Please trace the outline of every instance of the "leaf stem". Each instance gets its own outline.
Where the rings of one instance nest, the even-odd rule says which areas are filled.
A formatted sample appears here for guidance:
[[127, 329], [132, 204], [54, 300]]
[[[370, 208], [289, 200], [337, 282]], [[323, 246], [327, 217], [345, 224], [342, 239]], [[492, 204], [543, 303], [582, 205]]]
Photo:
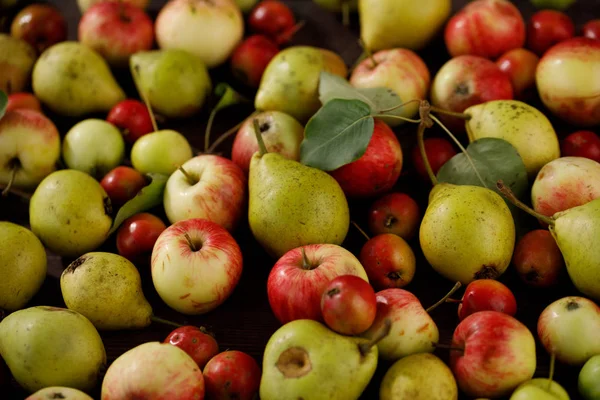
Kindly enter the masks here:
[[452, 289], [441, 299], [433, 305], [426, 309], [426, 312], [429, 313], [439, 306], [440, 305], [446, 302], [447, 299], [451, 296], [462, 286], [461, 282], [456, 282], [456, 283]]
[[554, 218], [546, 216], [537, 212], [525, 204], [516, 197], [510, 188], [507, 187], [502, 180], [498, 180], [496, 184], [497, 189], [512, 203], [517, 207], [534, 217], [548, 225], [554, 225], [555, 223]]
[[[413, 99], [413, 100], [408, 101], [395, 106], [387, 109], [381, 110], [378, 112], [383, 113], [388, 112], [405, 106], [410, 104], [411, 103], [417, 102], [421, 103], [421, 100], [417, 99]], [[420, 119], [419, 121], [416, 122], [420, 122]]]
[[447, 110], [442, 109], [434, 106], [431, 106], [431, 111], [437, 113], [444, 115], [450, 116], [462, 119], [462, 120], [469, 121], [472, 117], [471, 115], [464, 113], [455, 112]]
[[370, 239], [370, 238], [366, 232], [362, 229], [360, 227], [355, 221], [351, 221], [351, 222], [355, 227], [366, 239], [368, 242]]
[[424, 142], [424, 135], [426, 128], [426, 123], [423, 121], [421, 121], [418, 128], [417, 133], [417, 139], [419, 148], [424, 164], [425, 168], [433, 186], [437, 185], [438, 183], [437, 179], [432, 169], [426, 153]]
[[253, 126], [256, 138], [257, 138], [258, 145], [260, 150], [260, 155], [263, 156], [263, 155], [268, 153], [268, 151], [265, 144], [260, 130], [260, 126], [257, 119], [255, 117], [252, 122], [253, 122]]
[[[149, 112], [150, 117], [154, 132], [158, 131], [157, 123], [149, 100], [146, 93], [140, 85], [137, 86], [139, 94], [147, 108]], [[134, 80], [139, 83], [139, 66], [135, 65], [133, 69], [135, 75]]]

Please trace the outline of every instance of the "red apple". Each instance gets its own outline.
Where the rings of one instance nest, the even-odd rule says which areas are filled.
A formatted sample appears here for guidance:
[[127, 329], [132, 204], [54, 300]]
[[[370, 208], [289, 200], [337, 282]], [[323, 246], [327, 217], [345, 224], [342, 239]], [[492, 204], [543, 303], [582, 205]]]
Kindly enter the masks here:
[[541, 56], [552, 46], [562, 41], [566, 40], [575, 36], [575, 27], [573, 21], [569, 16], [562, 12], [554, 10], [541, 10], [532, 15], [527, 25], [527, 47], [539, 56]]
[[323, 321], [321, 310], [321, 297], [327, 286], [334, 278], [344, 275], [355, 275], [368, 282], [368, 277], [363, 267], [357, 258], [343, 247], [332, 244], [313, 244], [289, 250], [274, 265], [270, 272], [267, 283], [267, 289], [270, 306], [277, 319], [283, 324], [298, 319], [311, 319], [319, 321]]
[[139, 172], [131, 167], [123, 166], [118, 166], [105, 175], [100, 182], [101, 185], [111, 199], [111, 204], [116, 208], [121, 206], [134, 197], [144, 187], [148, 184], [145, 177]]
[[79, 22], [78, 31], [78, 38], [80, 42], [100, 53], [107, 60], [110, 65], [117, 67], [126, 67], [132, 54], [137, 52], [151, 49], [154, 42], [154, 25], [152, 20], [143, 9], [125, 2], [102, 1], [93, 5], [84, 13]]
[[369, 212], [368, 221], [369, 229], [373, 235], [388, 233], [394, 234], [399, 236], [406, 240], [413, 238], [418, 229], [420, 221], [420, 209], [415, 200], [405, 193], [390, 193], [376, 200], [371, 206]]
[[[513, 99], [513, 90], [511, 80], [494, 62], [478, 56], [468, 55], [462, 55], [451, 59], [443, 65], [434, 78], [431, 91], [431, 101], [433, 106], [456, 112], [462, 112], [467, 108], [471, 106], [494, 100]], [[464, 121], [454, 117], [440, 116], [450, 129], [456, 133], [465, 131]]]
[[360, 277], [353, 275], [344, 275], [336, 278], [331, 281], [324, 291], [321, 300], [321, 308], [323, 319], [329, 328], [343, 335], [358, 335], [366, 331], [372, 324], [375, 318], [377, 309], [375, 292], [369, 283]]
[[295, 28], [296, 21], [293, 13], [287, 5], [277, 0], [263, 0], [254, 7], [250, 13], [248, 19], [248, 25], [251, 31], [268, 36], [278, 44], [285, 43], [289, 38], [290, 34]]
[[600, 40], [600, 19], [589, 20], [583, 27], [582, 30], [582, 36], [589, 38], [594, 39]]
[[450, 356], [450, 366], [460, 388], [467, 396], [492, 398], [506, 396], [522, 383], [532, 378], [536, 369], [536, 349], [535, 340], [532, 334], [526, 326], [510, 315], [496, 311], [479, 311], [462, 320], [454, 331]]
[[525, 43], [525, 23], [519, 9], [509, 1], [503, 0], [476, 0], [469, 3], [449, 20], [445, 27], [444, 38], [449, 54], [453, 57], [461, 55], [475, 55], [487, 58], [494, 59], [512, 49], [523, 47]]
[[160, 218], [148, 213], [138, 213], [125, 220], [118, 229], [117, 234], [116, 242], [118, 253], [122, 256], [128, 259], [137, 265], [142, 263], [146, 263], [149, 259], [156, 241], [162, 232], [166, 229], [166, 225]]
[[258, 364], [254, 358], [244, 352], [232, 350], [220, 353], [213, 357], [205, 366], [203, 372], [207, 399], [216, 400], [251, 400], [256, 399], [260, 384], [261, 376], [261, 370]]
[[41, 106], [40, 102], [34, 94], [30, 93], [22, 92], [13, 93], [8, 96], [8, 103], [6, 108], [6, 112], [17, 109], [28, 109], [40, 112], [42, 112]]
[[372, 136], [365, 152], [359, 159], [330, 172], [334, 179], [339, 183], [345, 194], [349, 197], [372, 197], [388, 191], [394, 186], [400, 175], [403, 163], [403, 156], [400, 144], [391, 128], [385, 123], [376, 119]]
[[237, 46], [231, 57], [231, 67], [234, 77], [246, 85], [254, 88], [258, 88], [264, 71], [271, 60], [279, 51], [279, 46], [266, 36], [257, 34], [247, 38]]
[[106, 120], [119, 128], [122, 133], [124, 138], [129, 144], [133, 144], [140, 137], [154, 131], [151, 116], [145, 104], [137, 100], [129, 99], [125, 99], [114, 106], [109, 112]]
[[513, 294], [509, 288], [500, 282], [492, 279], [480, 279], [471, 282], [466, 288], [460, 304], [458, 308], [458, 316], [461, 321], [470, 315], [480, 311], [498, 311], [513, 316], [516, 314], [517, 308], [516, 300]]
[[536, 287], [548, 287], [558, 283], [559, 276], [565, 265], [564, 259], [555, 240], [549, 231], [541, 229], [529, 232], [520, 239], [515, 248], [513, 256], [513, 263], [517, 272], [522, 280], [529, 285]]
[[174, 330], [165, 338], [164, 343], [169, 343], [182, 349], [197, 363], [200, 369], [203, 369], [210, 359], [211, 359], [219, 353], [219, 347], [217, 342], [214, 337], [207, 333], [204, 329], [193, 326], [182, 326]]
[[[431, 138], [427, 139], [424, 139], [425, 152], [431, 168], [435, 175], [444, 164], [457, 154], [455, 149], [451, 142], [443, 138]], [[416, 170], [421, 178], [429, 182], [430, 180], [418, 145], [413, 148], [412, 155], [412, 160]]]
[[383, 233], [372, 238], [362, 247], [359, 258], [364, 268], [371, 283], [376, 290], [381, 290], [389, 288], [401, 288], [409, 284], [412, 280], [415, 273], [416, 261], [414, 253], [406, 241], [399, 236], [389, 233]]
[[49, 4], [30, 4], [24, 8], [14, 17], [11, 27], [11, 36], [25, 41], [35, 48], [39, 54], [49, 47], [59, 42], [67, 40], [67, 23], [65, 19], [57, 8]]
[[529, 99], [535, 92], [535, 74], [537, 65], [539, 61], [539, 57], [532, 52], [522, 48], [518, 48], [509, 51], [501, 56], [496, 62], [501, 71], [508, 74], [513, 86], [514, 97], [518, 99]]
[[600, 137], [596, 134], [594, 132], [582, 130], [573, 133], [569, 135], [562, 141], [561, 150], [562, 157], [583, 157], [588, 158], [600, 163]]

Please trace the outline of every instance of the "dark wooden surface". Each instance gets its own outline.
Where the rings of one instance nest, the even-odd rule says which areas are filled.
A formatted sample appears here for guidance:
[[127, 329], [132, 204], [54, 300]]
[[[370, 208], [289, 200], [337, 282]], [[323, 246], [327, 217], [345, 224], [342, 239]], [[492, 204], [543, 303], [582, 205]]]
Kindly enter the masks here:
[[[144, 293], [152, 305], [156, 315], [183, 324], [202, 325], [214, 332], [222, 350], [233, 349], [248, 352], [261, 364], [264, 347], [270, 336], [280, 325], [271, 312], [266, 293], [266, 281], [270, 269], [276, 260], [269, 258], [253, 238], [246, 224], [242, 223], [234, 235], [242, 249], [244, 257], [244, 271], [241, 281], [231, 297], [221, 306], [209, 314], [193, 317], [183, 315], [169, 309], [160, 299], [152, 286], [148, 264], [138, 264], [144, 284]], [[341, 26], [339, 16], [322, 10], [308, 0], [287, 0], [299, 20], [305, 20], [306, 24], [291, 43], [315, 45], [337, 51], [350, 67], [361, 53], [357, 40], [358, 18], [353, 14], [351, 30]], [[566, 295], [578, 294], [566, 277], [559, 287], [548, 290], [531, 289], [520, 282], [513, 269], [509, 269], [500, 279], [512, 289], [518, 301], [517, 318], [527, 325], [537, 339], [536, 326], [538, 315], [551, 302]], [[416, 239], [410, 242], [417, 257], [417, 270], [414, 281], [405, 288], [416, 294], [426, 308], [451, 289], [452, 284], [433, 271], [425, 260]], [[130, 348], [147, 341], [162, 341], [170, 331], [171, 327], [154, 324], [146, 329], [138, 330], [101, 333], [108, 355], [109, 363]], [[395, 129], [402, 144], [405, 160], [402, 176], [394, 190], [405, 192], [415, 197], [424, 211], [429, 185], [416, 177], [409, 160], [415, 141], [416, 125]], [[49, 274], [43, 286], [29, 305], [45, 305], [64, 306], [60, 292], [59, 279], [62, 270], [71, 261], [49, 254]], [[196, 148], [201, 149], [209, 105], [199, 115], [183, 120], [164, 122], [162, 126], [178, 130], [186, 135]], [[0, 199], [0, 219], [28, 225], [28, 207], [26, 201], [12, 195], [5, 199]], [[440, 343], [450, 343], [453, 331], [457, 324], [456, 305], [445, 304], [431, 314], [440, 329]], [[216, 119], [213, 135], [215, 137], [240, 121], [252, 111], [252, 103], [223, 110]], [[576, 21], [577, 33], [588, 19], [600, 17], [597, 0], [580, 0], [566, 12]], [[419, 52], [430, 68], [431, 77], [449, 57], [439, 36], [427, 49]], [[565, 387], [574, 399], [579, 398], [576, 389], [578, 369], [557, 364], [555, 379]], [[76, 40], [77, 26], [80, 15], [74, 0], [53, 0], [69, 21], [69, 39]], [[371, 201], [353, 201], [351, 205], [352, 218], [362, 226], [366, 227], [366, 213]], [[377, 399], [379, 383], [389, 364], [381, 362], [377, 372], [362, 398]], [[234, 84], [225, 66], [212, 71], [213, 83], [226, 80], [252, 100], [253, 92]], [[357, 256], [364, 241], [359, 233], [351, 228], [343, 245]], [[536, 376], [547, 377], [549, 358], [538, 340], [537, 347], [538, 366]], [[113, 71], [130, 97], [138, 98], [128, 71]], [[13, 382], [10, 388], [0, 393], [2, 399], [22, 399], [27, 395]], [[65, 119], [49, 114], [64, 135], [77, 120]], [[550, 117], [558, 133], [562, 137], [576, 129]], [[536, 10], [526, 1], [515, 1], [526, 19]], [[100, 250], [115, 251], [115, 236], [109, 238]], [[153, 18], [165, 1], [153, 1], [149, 10]], [[525, 216], [524, 226], [530, 229], [537, 228], [536, 222]], [[228, 156], [231, 145], [231, 139], [218, 149]], [[467, 2], [454, 0], [454, 12]], [[160, 207], [151, 211], [167, 221]], [[435, 353], [447, 361], [447, 351], [440, 350]], [[426, 134], [430, 136], [443, 135], [440, 131], [433, 129]], [[535, 98], [531, 103], [545, 110]], [[99, 398], [99, 388], [93, 396]], [[106, 115], [91, 115], [101, 118]]]

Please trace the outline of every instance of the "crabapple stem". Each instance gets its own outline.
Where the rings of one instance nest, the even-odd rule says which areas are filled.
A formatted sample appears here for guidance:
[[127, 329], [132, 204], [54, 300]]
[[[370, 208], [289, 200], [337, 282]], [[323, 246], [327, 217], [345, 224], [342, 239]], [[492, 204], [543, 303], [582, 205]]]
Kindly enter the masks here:
[[432, 311], [440, 305], [446, 302], [447, 299], [451, 296], [462, 286], [461, 282], [456, 282], [456, 283], [452, 289], [441, 299], [433, 305], [426, 309], [427, 314], [428, 313]]
[[355, 221], [351, 221], [351, 222], [360, 233], [365, 237], [367, 241], [371, 239], [370, 238], [366, 232], [362, 229], [360, 227]]
[[180, 327], [185, 326], [171, 321], [161, 318], [157, 317], [153, 315], [151, 317], [151, 321], [179, 328]]
[[511, 189], [504, 185], [503, 180], [497, 180], [496, 186], [501, 193], [512, 203], [517, 207], [548, 225], [554, 225], [556, 221], [552, 218], [538, 213], [534, 210], [516, 198], [514, 194]]

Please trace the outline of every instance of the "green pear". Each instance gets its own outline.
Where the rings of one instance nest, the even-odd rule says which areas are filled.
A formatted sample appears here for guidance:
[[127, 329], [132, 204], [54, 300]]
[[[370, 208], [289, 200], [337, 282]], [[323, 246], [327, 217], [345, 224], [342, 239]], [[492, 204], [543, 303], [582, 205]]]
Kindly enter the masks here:
[[253, 155], [250, 162], [249, 177], [249, 203], [248, 218], [250, 228], [255, 238], [272, 257], [279, 258], [289, 250], [308, 244], [321, 244], [325, 243], [341, 245], [347, 234], [349, 227], [349, 206], [343, 191], [335, 179], [325, 172], [288, 159], [277, 153], [267, 153], [262, 136], [257, 136], [261, 150]]
[[168, 117], [187, 117], [199, 111], [212, 91], [212, 83], [206, 66], [201, 59], [184, 50], [176, 49], [165, 49], [161, 50], [140, 51], [130, 57], [130, 68], [138, 91], [146, 96], [154, 111]]
[[448, 279], [466, 284], [474, 280], [484, 278], [496, 278], [505, 272], [511, 260], [515, 243], [515, 227], [513, 218], [509, 208], [501, 196], [493, 190], [477, 186], [441, 183], [435, 186], [430, 193], [428, 206], [422, 220], [419, 233], [420, 244], [427, 260], [436, 271]]
[[151, 324], [152, 308], [143, 294], [140, 275], [136, 267], [128, 260], [120, 255], [104, 252], [91, 252], [81, 256], [71, 263], [61, 274], [60, 285], [63, 298], [67, 307], [83, 315], [91, 321], [98, 330], [111, 330], [143, 328]]
[[545, 378], [536, 378], [525, 382], [518, 386], [511, 395], [510, 400], [570, 400], [570, 397], [567, 391], [558, 383]]
[[600, 354], [599, 354], [592, 357], [584, 364], [579, 373], [578, 378], [578, 391], [585, 400], [595, 400], [600, 399]]
[[535, 108], [525, 103], [515, 100], [498, 100], [490, 101], [467, 108], [464, 113], [471, 117], [466, 123], [466, 131], [471, 142], [486, 137], [503, 139], [512, 144], [516, 149], [523, 160], [529, 177], [534, 178], [540, 169], [549, 162], [560, 157], [560, 148], [558, 138], [552, 125], [546, 116]]
[[180, 166], [193, 157], [193, 151], [186, 137], [174, 130], [164, 129], [144, 135], [136, 140], [131, 150], [131, 160], [134, 168], [144, 174], [151, 173], [157, 173], [169, 175], [179, 168]]
[[58, 255], [69, 257], [76, 257], [93, 250], [100, 246], [105, 240], [112, 224], [112, 209], [109, 197], [98, 181], [82, 171], [67, 169], [53, 172], [45, 178], [37, 187], [30, 200], [29, 212], [31, 229], [47, 248]]
[[377, 367], [378, 359], [377, 347], [367, 339], [340, 335], [332, 331], [322, 324], [313, 320], [301, 319], [289, 322], [278, 329], [271, 337], [267, 343], [263, 357], [263, 367], [259, 393], [261, 400], [307, 399], [316, 400], [349, 400], [358, 399], [370, 381]]
[[0, 71], [2, 71], [0, 75], [0, 89], [8, 94], [25, 91], [30, 81], [31, 73], [37, 57], [36, 51], [33, 47], [23, 40], [15, 38], [7, 34], [0, 33]]
[[91, 322], [79, 313], [68, 309], [43, 306], [36, 306], [17, 311], [7, 316], [0, 324], [0, 354], [5, 361], [16, 381], [27, 391], [32, 392], [51, 386], [64, 386], [85, 391], [90, 390], [96, 386], [100, 372], [106, 363], [106, 353], [101, 337]]
[[303, 124], [321, 107], [318, 90], [321, 71], [325, 71], [345, 78], [347, 74], [347, 68], [340, 56], [328, 50], [309, 46], [291, 46], [279, 52], [268, 64], [263, 74], [255, 99], [255, 108], [260, 111], [280, 111], [290, 115]]
[[51, 110], [59, 114], [72, 117], [76, 117], [95, 112], [107, 112], [116, 104], [125, 98], [125, 93], [115, 79], [106, 61], [94, 50], [78, 42], [72, 41], [66, 41], [55, 44], [43, 52], [34, 66], [32, 78], [32, 84], [35, 95]]
[[407, 356], [395, 362], [386, 372], [381, 382], [379, 394], [379, 400], [399, 400], [403, 399], [420, 400], [458, 400], [458, 389], [456, 381], [450, 369], [444, 362], [434, 355], [429, 353], [420, 353]]
[[52, 400], [56, 399], [69, 400], [94, 400], [89, 395], [79, 390], [71, 388], [65, 387], [53, 386], [55, 387], [47, 387], [39, 390], [28, 397], [24, 400]]
[[44, 247], [38, 238], [28, 228], [3, 220], [0, 224], [0, 277], [0, 308], [10, 311], [14, 311], [23, 308], [27, 303], [39, 290], [45, 279], [47, 271], [47, 259]]

